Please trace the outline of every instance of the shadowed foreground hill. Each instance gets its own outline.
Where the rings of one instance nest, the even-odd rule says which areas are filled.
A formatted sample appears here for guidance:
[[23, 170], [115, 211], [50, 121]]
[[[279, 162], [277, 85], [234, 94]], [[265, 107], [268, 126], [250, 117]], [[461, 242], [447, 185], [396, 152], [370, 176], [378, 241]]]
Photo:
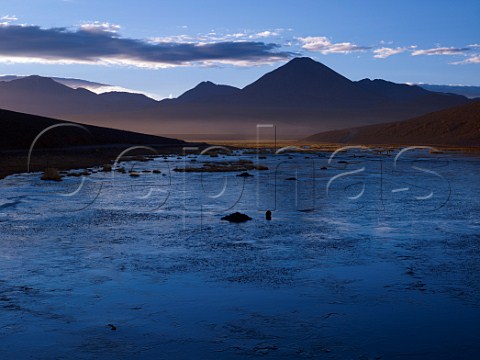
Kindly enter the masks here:
[[[186, 144], [184, 141], [180, 140], [106, 128], [84, 125], [0, 109], [0, 179], [11, 174], [29, 171], [41, 171], [47, 168], [54, 167], [60, 169], [80, 169], [109, 163], [130, 146], [142, 145], [152, 147], [157, 154], [181, 153], [182, 149]], [[35, 145], [32, 157], [28, 163], [28, 150], [35, 139], [42, 131], [52, 126], [68, 123], [68, 126], [56, 127], [44, 133], [39, 139]], [[152, 155], [152, 150], [140, 148], [135, 150], [129, 151], [128, 155], [132, 156], [145, 154]]]
[[310, 142], [317, 142], [363, 144], [372, 144], [437, 145], [462, 146], [480, 146], [480, 100], [473, 103], [431, 113], [408, 120], [384, 124], [373, 125], [318, 133], [303, 140]]
[[57, 148], [79, 146], [126, 144], [138, 145], [143, 144], [162, 146], [169, 145], [179, 145], [184, 144], [184, 141], [180, 140], [156, 136], [87, 125], [82, 125], [70, 122], [5, 110], [0, 110], [0, 150], [11, 149], [28, 149], [39, 133], [51, 126], [61, 124], [73, 124], [74, 126], [59, 127], [51, 130], [44, 134], [39, 140], [35, 147], [38, 148]]

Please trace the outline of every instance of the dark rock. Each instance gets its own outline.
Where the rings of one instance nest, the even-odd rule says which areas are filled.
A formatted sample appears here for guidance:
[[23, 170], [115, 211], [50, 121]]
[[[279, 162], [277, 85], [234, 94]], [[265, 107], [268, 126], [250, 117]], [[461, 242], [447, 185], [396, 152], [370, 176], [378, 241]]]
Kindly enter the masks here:
[[325, 170], [329, 169], [325, 166], [321, 167], [321, 170]]
[[294, 181], [298, 180], [294, 177], [288, 177], [290, 178], [286, 178], [285, 180]]
[[241, 222], [245, 222], [249, 220], [253, 220], [248, 215], [237, 212], [234, 213], [221, 218], [221, 220], [226, 220], [230, 222], [241, 223]]
[[112, 331], [116, 331], [117, 330], [116, 326], [112, 324], [110, 324], [106, 325], [110, 327]]
[[247, 172], [243, 172], [243, 173], [236, 175], [239, 177], [253, 177], [253, 175], [252, 175]]
[[271, 220], [272, 218], [272, 214], [270, 210], [269, 210], [267, 211], [266, 212], [266, 220]]
[[43, 172], [45, 173], [41, 176], [41, 180], [52, 181], [62, 181], [62, 178], [60, 174], [57, 169], [53, 168], [48, 168]]

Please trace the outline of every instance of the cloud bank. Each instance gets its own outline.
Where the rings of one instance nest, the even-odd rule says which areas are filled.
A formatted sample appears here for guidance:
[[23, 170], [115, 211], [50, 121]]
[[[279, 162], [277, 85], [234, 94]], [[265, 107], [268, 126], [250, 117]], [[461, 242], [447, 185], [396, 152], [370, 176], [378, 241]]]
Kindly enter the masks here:
[[94, 22], [84, 24], [74, 31], [64, 28], [56, 28], [44, 29], [37, 26], [6, 25], [0, 26], [0, 61], [7, 62], [21, 62], [58, 63], [116, 64], [150, 68], [159, 68], [173, 66], [196, 64], [228, 63], [238, 65], [272, 62], [289, 58], [298, 55], [291, 52], [281, 51], [279, 44], [260, 41], [235, 40], [215, 42], [177, 42], [173, 41], [157, 42], [137, 39], [123, 38], [118, 35], [119, 26], [114, 24]]
[[179, 35], [141, 39], [125, 38], [120, 35], [121, 26], [105, 22], [85, 22], [75, 29], [63, 27], [47, 29], [32, 25], [19, 25], [11, 23], [18, 20], [16, 16], [6, 15], [0, 18], [0, 62], [7, 63], [84, 64], [117, 65], [145, 68], [160, 68], [187, 65], [214, 66], [218, 64], [230, 64], [238, 66], [247, 66], [272, 63], [300, 55], [298, 52], [285, 51], [285, 47], [302, 51], [326, 54], [348, 54], [358, 52], [369, 52], [377, 59], [385, 59], [398, 54], [407, 53], [411, 56], [456, 56], [465, 58], [449, 63], [455, 65], [480, 63], [478, 54], [479, 44], [472, 44], [465, 47], [439, 47], [419, 50], [416, 45], [395, 47], [386, 45], [394, 43], [381, 41], [379, 46], [363, 46], [350, 42], [333, 42], [327, 36], [309, 36], [286, 39], [283, 35], [293, 29], [269, 29], [261, 31], [247, 30], [229, 33], [218, 33], [213, 30], [207, 34]]

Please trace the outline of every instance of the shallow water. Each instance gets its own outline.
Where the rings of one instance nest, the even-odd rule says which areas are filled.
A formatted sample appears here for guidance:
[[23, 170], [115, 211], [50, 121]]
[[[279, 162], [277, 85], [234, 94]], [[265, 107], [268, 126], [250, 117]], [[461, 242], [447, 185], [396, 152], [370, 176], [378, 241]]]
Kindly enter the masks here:
[[[117, 173], [95, 173], [85, 178], [66, 178], [60, 183], [41, 182], [39, 174], [14, 175], [0, 182], [0, 227], [1, 231], [0, 274], [0, 350], [3, 358], [246, 358], [264, 355], [276, 358], [389, 359], [476, 359], [480, 354], [480, 218], [479, 158], [455, 154], [432, 154], [418, 150], [396, 156], [379, 156], [362, 149], [338, 153], [329, 161], [330, 153], [280, 154], [258, 160], [254, 154], [212, 158], [204, 156], [157, 158], [151, 162], [122, 164], [137, 171], [159, 169], [163, 174], [142, 173], [138, 179]], [[235, 173], [174, 173], [174, 167], [199, 166], [205, 161], [222, 161], [246, 158], [267, 165], [270, 171], [251, 171], [253, 178], [238, 178]], [[244, 224], [231, 224], [219, 218], [239, 210], [254, 219]], [[266, 222], [264, 212], [270, 208], [274, 220]], [[115, 324], [115, 332], [107, 324]]]

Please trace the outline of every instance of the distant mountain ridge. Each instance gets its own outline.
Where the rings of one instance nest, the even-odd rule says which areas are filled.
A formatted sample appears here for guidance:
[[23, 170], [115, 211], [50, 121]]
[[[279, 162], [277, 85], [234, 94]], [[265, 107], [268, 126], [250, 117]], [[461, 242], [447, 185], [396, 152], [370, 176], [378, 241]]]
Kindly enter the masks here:
[[284, 65], [264, 75], [254, 82], [241, 89], [226, 85], [217, 85], [210, 82], [203, 82], [177, 98], [157, 101], [144, 96], [126, 93], [107, 93], [98, 95], [81, 88], [73, 89], [47, 78], [33, 76], [0, 83], [0, 108], [59, 118], [91, 124], [155, 134], [233, 133], [255, 135], [257, 124], [275, 124], [279, 137], [298, 138], [318, 131], [401, 120], [454, 106], [465, 104], [472, 101], [462, 96], [428, 91], [420, 87], [394, 83], [383, 80], [370, 80], [352, 81], [324, 65], [309, 58], [295, 58]]
[[468, 98], [475, 98], [480, 99], [480, 86], [455, 85], [445, 85], [423, 84], [418, 84], [418, 86], [430, 91], [446, 93], [451, 93], [464, 96]]
[[[51, 77], [47, 77], [57, 82], [64, 85], [75, 89], [76, 88], [81, 87], [85, 88], [92, 87], [110, 87], [111, 85], [95, 82], [74, 78]], [[20, 76], [22, 75], [0, 75], [0, 81], [9, 81], [21, 79], [33, 75]]]
[[69, 119], [71, 115], [76, 115], [95, 114], [113, 111], [132, 111], [146, 108], [157, 103], [156, 101], [140, 94], [116, 92], [97, 94], [83, 88], [74, 89], [68, 86], [62, 84], [50, 78], [33, 75], [9, 81], [0, 81], [0, 108], [43, 116], [64, 118]]
[[420, 87], [414, 85], [400, 84], [393, 83], [385, 80], [380, 79], [376, 79], [372, 80], [367, 78], [359, 81], [357, 83], [360, 87], [366, 91], [373, 93], [377, 96], [386, 98], [387, 99], [395, 101], [407, 101], [412, 99], [419, 98], [430, 95], [432, 93]]

